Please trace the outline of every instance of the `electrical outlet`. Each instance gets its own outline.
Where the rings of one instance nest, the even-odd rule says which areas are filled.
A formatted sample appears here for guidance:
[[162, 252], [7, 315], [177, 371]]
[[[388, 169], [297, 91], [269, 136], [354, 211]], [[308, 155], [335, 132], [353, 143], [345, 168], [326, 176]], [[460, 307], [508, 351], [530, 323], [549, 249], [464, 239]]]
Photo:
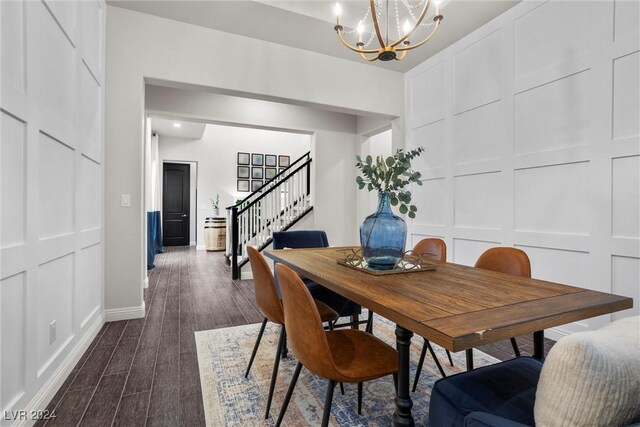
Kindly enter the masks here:
[[50, 344], [52, 344], [56, 339], [56, 322], [55, 320], [50, 323]]

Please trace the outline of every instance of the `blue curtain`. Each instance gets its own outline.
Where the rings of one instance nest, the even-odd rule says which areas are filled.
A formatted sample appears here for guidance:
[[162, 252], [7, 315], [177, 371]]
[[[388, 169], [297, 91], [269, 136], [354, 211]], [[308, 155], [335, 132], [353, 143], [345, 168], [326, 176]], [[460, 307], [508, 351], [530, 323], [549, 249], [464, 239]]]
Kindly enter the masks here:
[[154, 268], [154, 259], [156, 254], [163, 252], [163, 245], [161, 215], [161, 204], [160, 200], [161, 196], [161, 165], [159, 156], [158, 139], [158, 135], [150, 132], [150, 123], [148, 120], [147, 124], [146, 153], [146, 177], [145, 184], [147, 220], [147, 268], [150, 269]]
[[147, 268], [151, 269], [155, 267], [154, 262], [155, 254], [163, 252], [162, 235], [161, 215], [159, 211], [154, 211], [152, 212], [147, 212]]

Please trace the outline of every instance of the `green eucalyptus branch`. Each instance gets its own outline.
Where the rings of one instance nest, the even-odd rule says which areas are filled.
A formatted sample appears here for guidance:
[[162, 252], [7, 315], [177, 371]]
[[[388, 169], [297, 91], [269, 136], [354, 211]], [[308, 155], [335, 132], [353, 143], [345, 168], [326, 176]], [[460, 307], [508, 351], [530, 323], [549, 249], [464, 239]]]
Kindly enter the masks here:
[[362, 176], [356, 176], [356, 182], [360, 190], [365, 188], [369, 191], [390, 192], [390, 203], [394, 206], [399, 206], [400, 214], [407, 214], [411, 218], [416, 218], [417, 206], [411, 204], [411, 192], [403, 189], [410, 184], [415, 183], [421, 187], [422, 183], [420, 173], [411, 169], [411, 161], [425, 151], [422, 146], [406, 152], [401, 149], [397, 150], [395, 155], [387, 157], [377, 156], [374, 160], [369, 154], [364, 160], [356, 154], [356, 166], [360, 171]]

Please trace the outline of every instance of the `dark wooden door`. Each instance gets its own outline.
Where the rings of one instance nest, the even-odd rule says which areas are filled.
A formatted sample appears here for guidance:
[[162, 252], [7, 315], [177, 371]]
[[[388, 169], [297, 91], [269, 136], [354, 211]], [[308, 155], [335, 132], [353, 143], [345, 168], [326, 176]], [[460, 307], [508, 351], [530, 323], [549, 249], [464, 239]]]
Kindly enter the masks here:
[[163, 244], [166, 246], [185, 246], [189, 245], [190, 241], [189, 229], [190, 221], [189, 215], [190, 211], [190, 164], [163, 163]]

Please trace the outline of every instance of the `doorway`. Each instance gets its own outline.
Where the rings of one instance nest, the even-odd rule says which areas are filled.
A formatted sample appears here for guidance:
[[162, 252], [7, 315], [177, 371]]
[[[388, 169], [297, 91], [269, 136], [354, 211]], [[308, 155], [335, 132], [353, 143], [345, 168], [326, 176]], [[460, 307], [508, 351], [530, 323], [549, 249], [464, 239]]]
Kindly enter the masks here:
[[[388, 129], [381, 132], [370, 135], [364, 140], [360, 148], [360, 154], [362, 158], [366, 158], [369, 154], [374, 160], [378, 156], [385, 158], [393, 155], [392, 140], [392, 130]], [[360, 191], [358, 193], [357, 217], [360, 221], [376, 211], [378, 203], [378, 197], [376, 192]]]
[[163, 163], [163, 228], [164, 232], [163, 237], [163, 244], [166, 246], [189, 246], [190, 240], [190, 164], [174, 163]]

